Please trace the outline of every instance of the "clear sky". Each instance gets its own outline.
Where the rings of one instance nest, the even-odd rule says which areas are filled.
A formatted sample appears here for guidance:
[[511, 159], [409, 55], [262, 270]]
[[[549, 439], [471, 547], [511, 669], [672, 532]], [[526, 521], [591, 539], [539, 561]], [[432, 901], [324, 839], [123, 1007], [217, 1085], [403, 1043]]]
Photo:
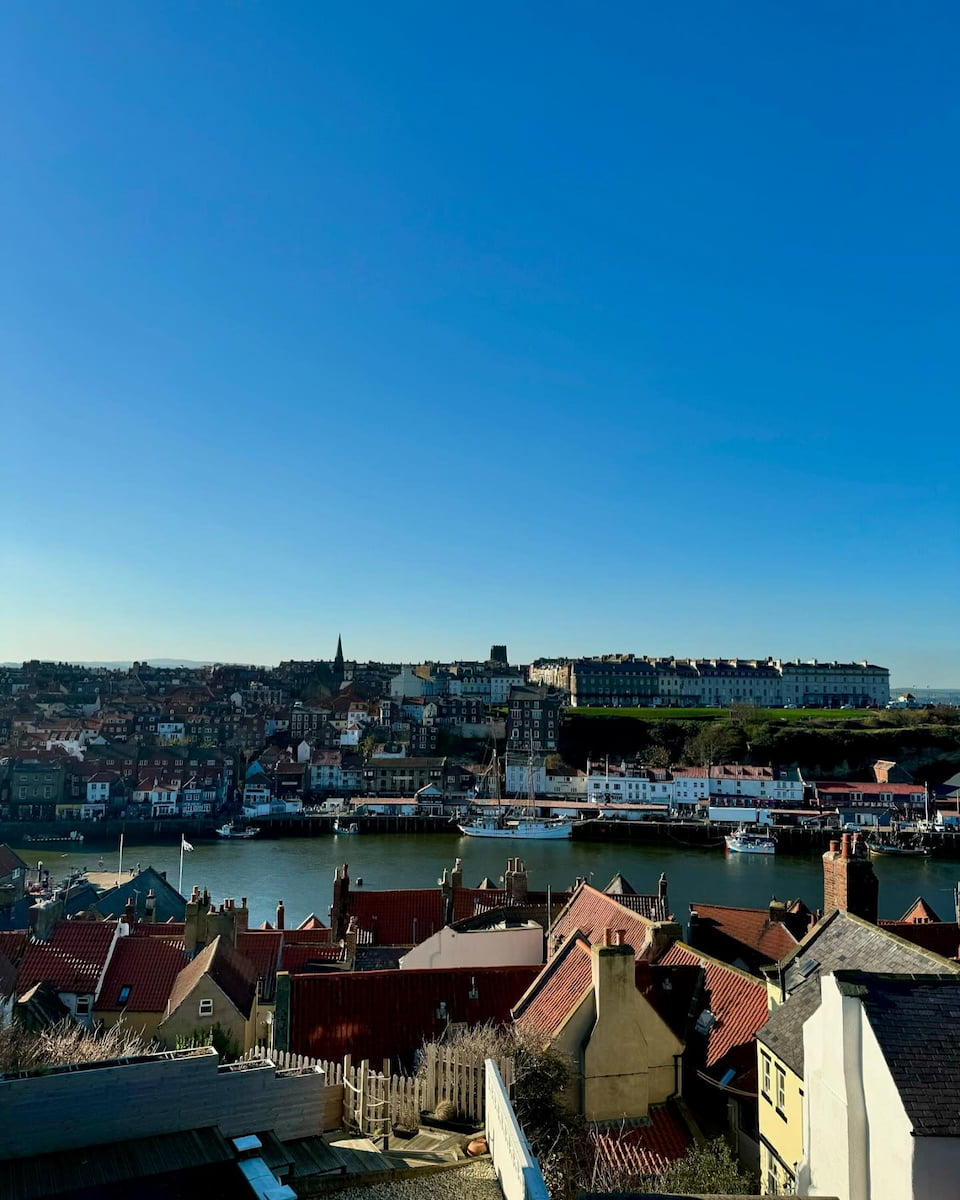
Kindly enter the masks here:
[[450, 3], [215, 0], [7, 0], [0, 8], [0, 215], [1, 659], [176, 657], [263, 662], [331, 655], [340, 631], [348, 658], [485, 657], [491, 642], [507, 641], [512, 658], [610, 651], [874, 659], [918, 686], [960, 684], [960, 477], [957, 466], [960, 89], [956, 71], [960, 10], [955, 3], [821, 2]]

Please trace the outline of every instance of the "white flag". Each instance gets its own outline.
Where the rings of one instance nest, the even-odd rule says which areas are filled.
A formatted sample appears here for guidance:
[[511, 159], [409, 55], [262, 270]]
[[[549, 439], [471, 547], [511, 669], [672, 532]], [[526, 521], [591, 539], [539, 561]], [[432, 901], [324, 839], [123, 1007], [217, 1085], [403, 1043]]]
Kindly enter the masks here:
[[187, 852], [191, 852], [194, 850], [194, 846], [186, 840], [186, 839], [182, 834], [182, 850]]

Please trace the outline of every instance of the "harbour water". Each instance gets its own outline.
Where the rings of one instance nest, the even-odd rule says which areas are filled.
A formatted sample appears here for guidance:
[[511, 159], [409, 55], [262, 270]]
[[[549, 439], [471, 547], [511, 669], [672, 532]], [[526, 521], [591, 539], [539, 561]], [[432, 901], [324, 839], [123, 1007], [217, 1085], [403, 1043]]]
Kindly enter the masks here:
[[[640, 892], [655, 892], [660, 871], [667, 873], [670, 905], [678, 920], [686, 924], [689, 902], [696, 901], [748, 907], [765, 907], [774, 895], [781, 899], [801, 897], [814, 909], [822, 904], [822, 870], [819, 856], [726, 854], [722, 848], [703, 849], [561, 841], [510, 844], [449, 834], [391, 834], [201, 843], [184, 856], [183, 888], [188, 893], [194, 884], [208, 888], [213, 899], [248, 897], [251, 924], [273, 919], [278, 898], [284, 900], [289, 922], [297, 923], [311, 912], [327, 922], [335, 867], [347, 861], [352, 880], [370, 890], [434, 887], [442, 869], [462, 857], [465, 883], [474, 887], [485, 875], [498, 882], [510, 853], [525, 858], [531, 889], [566, 889], [581, 875], [602, 889], [618, 870]], [[944, 920], [953, 920], [953, 890], [960, 864], [934, 859], [878, 859], [873, 863], [880, 880], [880, 916], [898, 918], [921, 893]], [[63, 878], [71, 867], [117, 870], [117, 849], [86, 845], [77, 848], [53, 844], [16, 848], [32, 868], [41, 859], [55, 878]], [[124, 872], [141, 865], [164, 870], [175, 887], [179, 870], [178, 841], [169, 844], [124, 844]]]

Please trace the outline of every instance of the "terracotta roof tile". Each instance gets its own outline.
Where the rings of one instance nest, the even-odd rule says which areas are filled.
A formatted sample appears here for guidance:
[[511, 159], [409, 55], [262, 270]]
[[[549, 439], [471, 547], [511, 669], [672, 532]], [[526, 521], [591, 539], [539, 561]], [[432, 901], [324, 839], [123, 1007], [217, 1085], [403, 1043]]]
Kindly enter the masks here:
[[27, 870], [27, 864], [22, 858], [5, 843], [0, 843], [0, 875], [10, 874], [14, 869]]
[[223, 937], [218, 936], [179, 972], [169, 998], [170, 1015], [185, 1001], [203, 975], [208, 974], [244, 1017], [248, 1017], [254, 1002], [256, 987], [256, 970], [252, 962], [233, 948]]
[[626, 906], [623, 901], [637, 900], [638, 896], [622, 895], [607, 895], [586, 884], [581, 886], [558, 917], [551, 929], [551, 943], [558, 937], [565, 939], [578, 929], [583, 932], [592, 944], [602, 941], [605, 928], [625, 930], [627, 943], [632, 947], [639, 958], [644, 952], [650, 939], [650, 921], [642, 914]]
[[444, 909], [443, 898], [438, 888], [428, 889], [403, 889], [376, 892], [350, 891], [346, 915], [355, 917], [360, 930], [369, 934], [374, 944], [387, 945], [415, 945], [438, 931], [444, 924]]
[[17, 987], [21, 994], [37, 983], [50, 982], [62, 993], [93, 994], [103, 971], [117, 928], [114, 922], [76, 920], [59, 922], [55, 925], [49, 942], [32, 942], [25, 951], [18, 970]]
[[669, 1107], [656, 1107], [649, 1110], [649, 1123], [624, 1130], [612, 1130], [592, 1133], [598, 1159], [602, 1164], [639, 1177], [658, 1177], [671, 1163], [683, 1157], [691, 1144], [692, 1138], [686, 1127]]
[[376, 1063], [387, 1057], [408, 1060], [425, 1040], [440, 1037], [450, 1021], [470, 1024], [504, 1023], [510, 1020], [510, 1010], [539, 971], [539, 967], [518, 967], [392, 970], [294, 975], [290, 977], [290, 1051], [336, 1061], [351, 1053], [356, 1062], [366, 1058]]
[[279, 931], [263, 931], [258, 930], [237, 933], [236, 949], [253, 964], [261, 985], [261, 992], [264, 999], [269, 1000], [273, 995], [283, 939], [283, 934]]
[[317, 928], [307, 928], [287, 929], [283, 930], [283, 941], [285, 946], [299, 944], [322, 945], [330, 943], [331, 929], [322, 926]]
[[577, 933], [569, 939], [555, 957], [544, 967], [531, 987], [521, 999], [512, 1013], [519, 1029], [546, 1038], [552, 1037], [579, 1005], [592, 986], [592, 971], [590, 947], [585, 937]]
[[701, 954], [682, 942], [677, 942], [658, 961], [658, 966], [699, 967], [704, 971], [704, 1007], [709, 1009], [716, 1019], [707, 1036], [706, 1065], [708, 1069], [721, 1061], [732, 1051], [747, 1044], [753, 1057], [752, 1041], [755, 1033], [763, 1026], [768, 1016], [766, 985], [744, 972]]
[[307, 965], [314, 962], [323, 962], [327, 963], [340, 961], [342, 954], [342, 948], [335, 943], [325, 945], [285, 945], [282, 950], [281, 970], [286, 971], [292, 974], [304, 972]]
[[[177, 976], [187, 961], [182, 940], [140, 937], [125, 937], [119, 939], [112, 955], [95, 1007], [97, 1011], [163, 1012]], [[119, 999], [123, 990], [130, 988], [123, 1002]]]
[[929, 922], [880, 920], [877, 925], [886, 932], [893, 934], [917, 946], [934, 952], [952, 960], [960, 958], [960, 925], [956, 922], [927, 921]]
[[22, 955], [28, 944], [28, 934], [26, 930], [13, 930], [11, 931], [0, 931], [0, 951], [15, 967], [19, 962]]
[[756, 957], [769, 963], [777, 962], [797, 947], [798, 941], [782, 921], [771, 921], [768, 909], [751, 909], [695, 903], [691, 903], [691, 917], [696, 913], [695, 934], [691, 928], [691, 939], [721, 958], [732, 957], [738, 945], [747, 949], [749, 959]]

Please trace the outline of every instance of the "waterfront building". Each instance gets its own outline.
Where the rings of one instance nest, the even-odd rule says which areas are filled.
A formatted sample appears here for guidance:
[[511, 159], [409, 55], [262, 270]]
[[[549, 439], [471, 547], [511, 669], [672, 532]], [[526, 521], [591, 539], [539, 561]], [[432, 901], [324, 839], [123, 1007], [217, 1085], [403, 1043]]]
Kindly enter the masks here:
[[858, 663], [785, 661], [776, 659], [688, 659], [637, 657], [633, 653], [575, 660], [570, 669], [571, 704], [575, 707], [727, 707], [737, 704], [759, 707], [842, 707], [885, 706], [889, 699], [889, 670], [863, 661]]

